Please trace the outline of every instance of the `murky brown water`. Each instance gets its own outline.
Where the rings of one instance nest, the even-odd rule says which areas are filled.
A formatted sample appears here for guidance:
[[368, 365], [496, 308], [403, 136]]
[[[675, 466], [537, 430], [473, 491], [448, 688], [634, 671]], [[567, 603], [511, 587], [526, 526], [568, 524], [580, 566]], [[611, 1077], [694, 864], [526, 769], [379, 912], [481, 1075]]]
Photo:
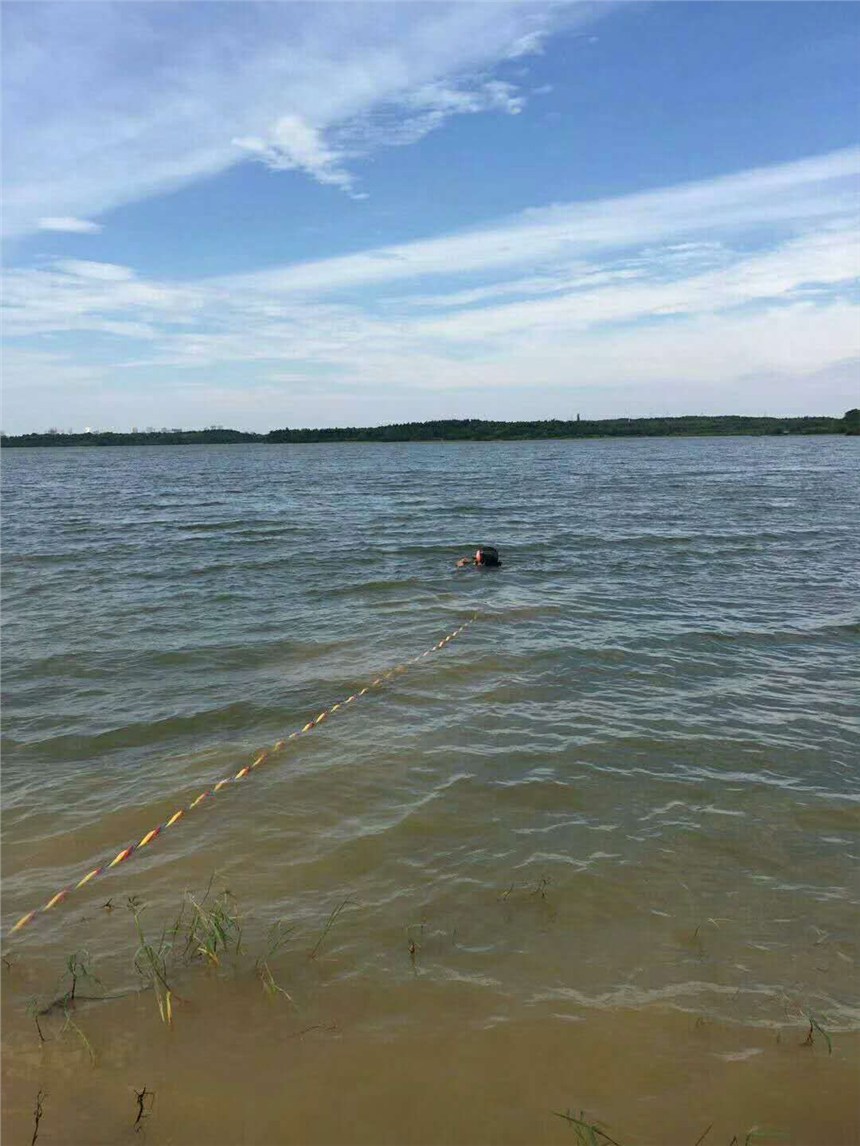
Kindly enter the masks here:
[[836, 1037], [830, 1056], [822, 1037], [805, 1047], [806, 1028], [799, 1015], [768, 1031], [739, 1022], [708, 1021], [661, 1006], [608, 1008], [535, 1006], [513, 1009], [504, 993], [422, 975], [420, 954], [417, 977], [387, 989], [364, 982], [335, 982], [325, 958], [314, 966], [313, 981], [298, 989], [290, 976], [294, 1003], [265, 996], [251, 975], [219, 982], [199, 975], [169, 1030], [161, 1023], [152, 996], [78, 1006], [74, 1016], [96, 1053], [95, 1066], [75, 1031], [59, 1034], [63, 1019], [42, 1021], [46, 1044], [16, 1018], [5, 1026], [16, 1052], [5, 1056], [4, 1142], [30, 1141], [33, 1101], [40, 1086], [45, 1092], [39, 1142], [138, 1143], [136, 1092], [154, 1092], [143, 1127], [150, 1144], [243, 1143], [576, 1143], [575, 1131], [558, 1114], [603, 1121], [609, 1134], [619, 1143], [694, 1144], [710, 1125], [707, 1140], [725, 1145], [757, 1128], [773, 1131], [754, 1141], [830, 1145], [857, 1142], [860, 1128], [856, 1098], [858, 1047], [857, 1033]]
[[[30, 1142], [36, 1093], [43, 1093], [38, 1143], [577, 1143], [577, 1128], [558, 1113], [601, 1122], [619, 1144], [728, 1146], [758, 1128], [756, 1141], [831, 1146], [858, 1142], [857, 862], [857, 509], [860, 481], [856, 440], [771, 440], [18, 452], [4, 459], [3, 1142]], [[321, 711], [477, 615], [477, 622], [451, 644], [365, 696], [195, 811], [146, 849], [10, 937], [10, 925]], [[219, 966], [167, 932], [187, 889], [201, 900], [221, 895], [242, 927], [241, 952], [217, 951]], [[138, 946], [129, 896], [148, 940], [164, 951], [174, 1019], [168, 1027], [134, 962]], [[499, 545], [506, 565], [495, 575], [452, 571], [453, 559], [484, 539]], [[75, 1006], [32, 1017], [70, 989], [65, 960], [76, 952], [101, 980], [79, 979]], [[292, 930], [284, 946], [267, 956], [268, 930], [279, 920]], [[141, 1089], [155, 1096], [135, 1127]]]

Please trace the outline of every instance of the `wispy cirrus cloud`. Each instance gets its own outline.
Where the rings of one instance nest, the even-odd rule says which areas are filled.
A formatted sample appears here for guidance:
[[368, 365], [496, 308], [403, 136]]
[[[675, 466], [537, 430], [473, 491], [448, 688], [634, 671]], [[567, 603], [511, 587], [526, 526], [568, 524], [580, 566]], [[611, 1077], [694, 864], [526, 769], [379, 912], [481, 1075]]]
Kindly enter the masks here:
[[404, 94], [400, 99], [382, 102], [369, 113], [339, 126], [333, 134], [339, 149], [346, 156], [359, 156], [382, 146], [402, 146], [414, 143], [442, 127], [451, 117], [491, 112], [519, 115], [526, 106], [528, 96], [519, 88], [510, 82], [478, 76], [457, 85], [448, 82], [438, 81], [422, 85]]
[[[619, 390], [657, 384], [665, 402], [682, 402], [685, 410], [699, 392], [725, 408], [756, 410], [759, 385], [774, 399], [782, 378], [787, 408], [820, 409], [814, 386], [837, 404], [850, 390], [850, 363], [860, 358], [860, 310], [857, 299], [860, 247], [855, 196], [859, 153], [853, 150], [641, 195], [533, 210], [478, 230], [251, 274], [173, 282], [142, 279], [131, 268], [67, 258], [46, 267], [6, 272], [7, 334], [27, 352], [31, 339], [58, 338], [54, 361], [59, 378], [66, 368], [78, 379], [81, 361], [61, 344], [65, 335], [87, 330], [101, 347], [95, 369], [102, 379], [105, 357], [112, 363], [115, 377], [168, 375], [175, 381], [232, 374], [239, 381], [218, 383], [242, 409], [244, 388], [281, 394], [284, 410], [301, 395], [336, 394], [339, 412], [351, 391], [356, 406], [393, 384], [414, 394], [467, 392], [540, 393], [557, 408], [560, 394], [583, 385], [604, 393], [607, 413]], [[259, 417], [265, 426], [278, 423], [277, 402], [270, 401]], [[736, 396], [746, 387], [746, 407]]]
[[337, 186], [347, 191], [353, 191], [354, 179], [344, 167], [341, 156], [325, 142], [322, 132], [298, 116], [292, 114], [281, 117], [273, 126], [265, 138], [250, 136], [232, 140], [236, 145], [274, 170], [288, 170], [295, 169], [303, 171], [321, 183]]
[[277, 291], [326, 292], [381, 283], [438, 276], [501, 273], [517, 266], [555, 265], [586, 257], [594, 261], [604, 251], [663, 243], [676, 248], [689, 238], [748, 237], [764, 230], [779, 236], [816, 227], [826, 220], [856, 219], [860, 148], [852, 148], [801, 161], [624, 197], [530, 209], [511, 220], [446, 236], [378, 248], [370, 251], [232, 277], [231, 282]]
[[526, 98], [515, 85], [501, 80], [478, 79], [458, 87], [439, 81], [419, 87], [335, 126], [327, 134], [296, 114], [282, 116], [265, 135], [236, 138], [232, 143], [274, 170], [301, 170], [321, 183], [339, 187], [357, 199], [367, 196], [356, 190], [356, 180], [348, 169], [349, 162], [380, 147], [402, 146], [413, 143], [441, 127], [453, 116], [493, 112], [517, 115], [525, 108]]
[[526, 95], [493, 74], [498, 64], [539, 49], [542, 37], [554, 27], [597, 19], [604, 6], [591, 4], [446, 3], [425, 5], [248, 3], [219, 5], [217, 21], [207, 5], [94, 3], [4, 4], [4, 104], [6, 131], [6, 184], [4, 226], [11, 235], [39, 228], [41, 220], [87, 220], [111, 208], [174, 189], [253, 158], [277, 169], [298, 169], [317, 181], [360, 195], [350, 162], [372, 148], [416, 140], [454, 115], [519, 111]]
[[66, 216], [57, 217], [50, 216], [41, 218], [37, 222], [37, 229], [44, 231], [79, 234], [91, 234], [98, 233], [102, 230], [102, 226], [92, 221]]

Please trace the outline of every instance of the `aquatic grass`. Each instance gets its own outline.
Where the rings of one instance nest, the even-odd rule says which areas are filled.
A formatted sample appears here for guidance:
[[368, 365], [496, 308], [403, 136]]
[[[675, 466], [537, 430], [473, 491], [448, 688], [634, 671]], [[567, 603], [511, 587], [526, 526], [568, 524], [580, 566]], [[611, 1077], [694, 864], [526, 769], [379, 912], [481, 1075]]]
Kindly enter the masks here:
[[242, 930], [237, 913], [231, 909], [232, 897], [228, 891], [223, 892], [212, 905], [207, 907], [208, 889], [199, 901], [186, 892], [174, 921], [163, 928], [157, 941], [150, 941], [144, 932], [141, 916], [145, 907], [137, 897], [130, 897], [127, 904], [132, 914], [139, 943], [134, 959], [134, 967], [148, 988], [153, 989], [162, 1023], [172, 1025], [174, 1000], [182, 1002], [172, 983], [173, 972], [197, 958], [203, 958], [209, 966], [219, 967], [222, 955], [231, 950], [238, 954], [241, 950]]
[[287, 944], [295, 928], [286, 926], [283, 920], [278, 920], [268, 930], [266, 952], [255, 961], [255, 970], [264, 991], [272, 1000], [279, 994], [286, 998], [289, 1002], [294, 1003], [292, 997], [281, 985], [276, 982], [269, 966], [269, 960], [283, 947]]
[[[237, 956], [241, 951], [242, 930], [237, 913], [231, 909], [232, 895], [226, 890], [218, 898], [211, 907], [207, 907], [204, 900], [199, 902], [192, 896], [188, 896], [191, 912], [191, 919], [186, 942], [186, 950], [205, 959], [210, 966], [220, 967], [221, 955], [232, 949]], [[178, 922], [174, 929], [174, 936], [178, 928]]]
[[[212, 897], [212, 879], [201, 897], [185, 891], [176, 913], [153, 935], [144, 924], [148, 905], [138, 896], [129, 896], [126, 901], [137, 939], [132, 964], [140, 982], [136, 989], [97, 995], [81, 995], [81, 986], [88, 981], [102, 984], [93, 970], [91, 957], [87, 951], [78, 951], [67, 957], [57, 988], [60, 993], [45, 1007], [36, 996], [27, 1003], [27, 1013], [33, 1018], [40, 1043], [48, 1041], [41, 1019], [48, 1014], [61, 1010], [65, 1020], [61, 1033], [72, 1030], [79, 1038], [95, 1064], [96, 1055], [91, 1043], [71, 1013], [79, 1001], [102, 1002], [149, 990], [153, 991], [161, 1022], [172, 1027], [176, 1004], [186, 1002], [176, 991], [176, 979], [193, 966], [202, 963], [210, 969], [221, 970], [227, 956], [247, 970], [248, 964], [238, 962], [246, 953], [243, 947], [243, 923], [232, 893], [226, 890]], [[262, 953], [248, 960], [263, 990], [271, 1000], [281, 996], [295, 1007], [293, 996], [275, 977], [270, 960], [290, 942], [296, 928], [278, 919], [268, 930]], [[330, 911], [308, 955], [309, 959], [315, 959], [344, 911], [356, 901], [347, 896]]]
[[62, 1029], [61, 1034], [70, 1029], [76, 1033], [90, 1057], [91, 1064], [94, 1068], [97, 1063], [96, 1053], [91, 1043], [81, 1028], [72, 1018], [68, 1007], [64, 1008], [65, 1023]]
[[[420, 922], [407, 925], [406, 932], [407, 948], [413, 970], [417, 972], [417, 966], [416, 962], [418, 953], [422, 948], [424, 944], [424, 935], [426, 920], [422, 918]], [[412, 934], [414, 928], [418, 928], [419, 939], [417, 944]]]
[[[552, 1111], [554, 1115], [566, 1121], [571, 1127], [578, 1146], [622, 1146], [619, 1142], [610, 1136], [602, 1123], [587, 1119], [584, 1111], [580, 1110], [579, 1116], [573, 1115], [569, 1109], [565, 1112]], [[767, 1128], [754, 1126], [750, 1129], [742, 1140], [734, 1134], [727, 1146], [754, 1146], [759, 1142], [771, 1141], [786, 1137], [782, 1132]], [[693, 1146], [702, 1146], [713, 1127], [713, 1122], [700, 1135]]]
[[[65, 969], [59, 980], [55, 989], [59, 993], [56, 998], [41, 1011], [42, 1016], [57, 1007], [62, 1007], [68, 1004], [74, 1004], [78, 996], [77, 992], [79, 982], [91, 982], [102, 988], [102, 982], [92, 969], [90, 953], [85, 950], [78, 950], [67, 956]], [[69, 985], [66, 990], [62, 992], [62, 987], [67, 981]], [[93, 996], [86, 996], [88, 1001], [92, 1001]]]
[[705, 946], [703, 930], [706, 925], [710, 925], [717, 930], [721, 930], [718, 920], [709, 916], [707, 919], [697, 925], [689, 938], [681, 940], [684, 944], [693, 950], [698, 958], [703, 959], [707, 957], [708, 953]]
[[147, 1090], [145, 1084], [141, 1091], [134, 1091], [137, 1104], [137, 1112], [133, 1127], [137, 1134], [144, 1129], [143, 1123], [146, 1118], [150, 1117], [154, 1106], [155, 1098], [155, 1092]]
[[815, 1039], [814, 1031], [816, 1031], [821, 1034], [825, 1041], [828, 1051], [828, 1055], [832, 1055], [832, 1040], [827, 1032], [812, 1014], [808, 1014], [806, 1017], [809, 1023], [809, 1030], [806, 1039], [802, 1045], [805, 1046], [813, 1046]]
[[71, 981], [71, 986], [68, 997], [70, 1001], [74, 1001], [79, 978], [96, 978], [92, 974], [89, 964], [89, 953], [85, 951], [79, 951], [69, 956], [67, 962], [67, 973]]
[[737, 1135], [733, 1136], [728, 1146], [753, 1146], [757, 1142], [764, 1142], [786, 1137], [782, 1132], [762, 1127], [754, 1127], [748, 1130], [742, 1141]]
[[[49, 1041], [42, 1026], [41, 1020], [61, 1012], [65, 1021], [60, 1031], [60, 1035], [71, 1029], [78, 1035], [95, 1065], [95, 1053], [87, 1037], [72, 1017], [71, 1012], [81, 1003], [100, 1003], [137, 993], [133, 991], [122, 991], [110, 994], [104, 992], [102, 981], [92, 969], [90, 954], [85, 951], [77, 951], [66, 957], [65, 969], [58, 980], [54, 990], [60, 993], [46, 1003], [36, 995], [28, 997], [25, 1004], [25, 1012], [33, 1020], [40, 1043]], [[103, 989], [99, 995], [82, 994], [78, 987], [87, 982], [93, 982]]]
[[172, 940], [168, 940], [166, 927], [162, 932], [157, 945], [148, 941], [144, 932], [140, 916], [145, 909], [139, 902], [129, 898], [128, 905], [132, 913], [139, 943], [133, 962], [134, 968], [148, 987], [154, 991], [161, 1020], [168, 1025], [172, 1025], [174, 991], [168, 979], [168, 959], [174, 949]]
[[[828, 1055], [833, 1055], [833, 1046], [831, 1036], [822, 1024], [819, 1018], [810, 1011], [806, 1010], [802, 1004], [783, 992], [782, 997], [784, 1014], [787, 1021], [793, 1023], [802, 1019], [809, 1024], [805, 1039], [800, 1045], [804, 1047], [813, 1047], [815, 1043], [815, 1032], [817, 1031], [823, 1038], [827, 1047]], [[777, 1032], [777, 1042], [782, 1042], [781, 1032]]]
[[506, 902], [517, 892], [521, 892], [526, 899], [537, 898], [543, 902], [548, 903], [547, 889], [551, 886], [552, 880], [550, 876], [542, 875], [533, 886], [525, 884], [521, 886], [515, 882], [511, 882], [507, 889], [496, 897], [498, 902]]
[[279, 994], [285, 998], [291, 1003], [293, 1003], [292, 996], [275, 980], [266, 960], [262, 960], [257, 963], [256, 968], [257, 974], [265, 993], [273, 1000]]
[[[165, 1025], [172, 1026], [176, 1004], [186, 1001], [176, 991], [175, 980], [180, 973], [198, 961], [211, 968], [221, 968], [226, 955], [237, 958], [243, 954], [243, 925], [232, 894], [228, 889], [212, 899], [210, 882], [202, 896], [185, 893], [175, 914], [154, 938], [147, 934], [143, 917], [148, 907], [139, 896], [129, 896], [125, 904], [132, 917], [137, 939], [132, 965], [142, 984], [138, 990], [153, 990], [161, 1020]], [[28, 1002], [27, 1013], [33, 1018], [40, 1042], [47, 1041], [39, 1019], [56, 1010], [62, 1010], [67, 1019], [64, 1029], [76, 1030], [93, 1059], [95, 1051], [68, 1011], [77, 1001], [102, 1002], [138, 992], [134, 990], [96, 996], [80, 994], [80, 987], [85, 981], [101, 982], [93, 970], [89, 952], [79, 951], [69, 956], [57, 988], [61, 993], [45, 1007], [34, 997]], [[254, 970], [269, 997], [280, 995], [292, 1002], [292, 997], [275, 979], [268, 961], [288, 942], [294, 929], [280, 920], [269, 928], [264, 953], [254, 961]], [[331, 913], [311, 955], [315, 955], [342, 910], [353, 901], [346, 899]]]
[[39, 1133], [39, 1128], [44, 1112], [42, 1101], [46, 1096], [43, 1090], [40, 1088], [37, 1093], [33, 1112], [34, 1122], [34, 1126], [31, 1141], [31, 1146], [35, 1146]]
[[336, 1020], [326, 1024], [322, 1023], [314, 1024], [291, 1033], [288, 1037], [293, 1038], [302, 1038], [307, 1034], [315, 1031], [334, 1032], [339, 1031], [340, 1029]]
[[26, 1008], [26, 1013], [33, 1018], [37, 1031], [40, 1042], [43, 1043], [47, 1041], [43, 1032], [39, 1021], [44, 1012], [40, 1006], [37, 996], [33, 996], [27, 1001]]
[[295, 925], [287, 926], [284, 920], [280, 919], [270, 926], [267, 936], [267, 946], [264, 958], [268, 960], [288, 943], [290, 938], [295, 930]]
[[565, 1112], [552, 1111], [554, 1115], [564, 1120], [571, 1126], [577, 1143], [581, 1146], [619, 1146], [621, 1145], [605, 1131], [600, 1123], [586, 1120], [584, 1111], [580, 1110], [579, 1117], [574, 1116], [569, 1109]]
[[513, 882], [502, 892], [496, 895], [496, 902], [503, 905], [505, 917], [509, 922], [517, 914], [526, 913], [543, 931], [548, 926], [555, 923], [558, 918], [558, 908], [549, 893], [553, 877], [543, 874], [533, 883], [520, 884]]
[[307, 957], [312, 960], [315, 959], [323, 943], [337, 920], [345, 909], [349, 906], [357, 906], [355, 902], [351, 897], [347, 897], [337, 906], [332, 911], [318, 938], [316, 943]]
[[84, 1034], [71, 1018], [70, 1011], [78, 1001], [99, 1002], [106, 998], [104, 994], [95, 996], [78, 994], [79, 983], [93, 982], [102, 988], [102, 982], [92, 969], [90, 954], [84, 950], [78, 950], [67, 956], [64, 970], [57, 982], [55, 989], [56, 996], [44, 1006], [37, 996], [31, 996], [27, 1001], [25, 1008], [26, 1012], [33, 1020], [41, 1043], [48, 1042], [39, 1020], [61, 1010], [66, 1020], [61, 1034], [70, 1028], [76, 1031], [86, 1047], [94, 1063], [95, 1055], [91, 1045]]
[[530, 894], [533, 896], [537, 896], [544, 902], [548, 902], [547, 889], [551, 883], [551, 877], [542, 876], [538, 881], [535, 887], [531, 890]]

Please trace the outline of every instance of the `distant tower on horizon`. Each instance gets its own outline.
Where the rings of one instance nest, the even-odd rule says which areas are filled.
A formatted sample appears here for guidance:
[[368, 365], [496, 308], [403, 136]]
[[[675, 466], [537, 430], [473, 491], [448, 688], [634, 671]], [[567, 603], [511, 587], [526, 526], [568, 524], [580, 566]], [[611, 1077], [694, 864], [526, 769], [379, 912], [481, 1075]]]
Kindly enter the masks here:
[[580, 420], [580, 415], [581, 414], [577, 413], [576, 420], [578, 423]]

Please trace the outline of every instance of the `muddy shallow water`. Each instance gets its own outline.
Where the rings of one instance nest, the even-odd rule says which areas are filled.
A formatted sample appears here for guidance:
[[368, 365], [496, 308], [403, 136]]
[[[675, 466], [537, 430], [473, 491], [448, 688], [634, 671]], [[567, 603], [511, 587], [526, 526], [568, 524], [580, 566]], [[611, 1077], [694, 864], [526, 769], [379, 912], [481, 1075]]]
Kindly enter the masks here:
[[[43, 1092], [39, 1143], [577, 1143], [578, 1117], [622, 1143], [730, 1145], [732, 1138], [824, 1146], [859, 1142], [857, 972], [858, 544], [853, 524], [860, 496], [857, 444], [853, 439], [779, 439], [4, 451], [3, 462], [3, 1141], [31, 1141], [37, 1092]], [[371, 690], [164, 831], [151, 845], [10, 936], [11, 925], [327, 708], [474, 618], [454, 641]], [[208, 956], [175, 922], [186, 892], [240, 926]], [[129, 902], [171, 990], [172, 1024], [162, 1022]], [[453, 570], [454, 559], [485, 540], [502, 550], [500, 571]], [[69, 956], [77, 973], [76, 1002], [38, 1014], [70, 990]]]

